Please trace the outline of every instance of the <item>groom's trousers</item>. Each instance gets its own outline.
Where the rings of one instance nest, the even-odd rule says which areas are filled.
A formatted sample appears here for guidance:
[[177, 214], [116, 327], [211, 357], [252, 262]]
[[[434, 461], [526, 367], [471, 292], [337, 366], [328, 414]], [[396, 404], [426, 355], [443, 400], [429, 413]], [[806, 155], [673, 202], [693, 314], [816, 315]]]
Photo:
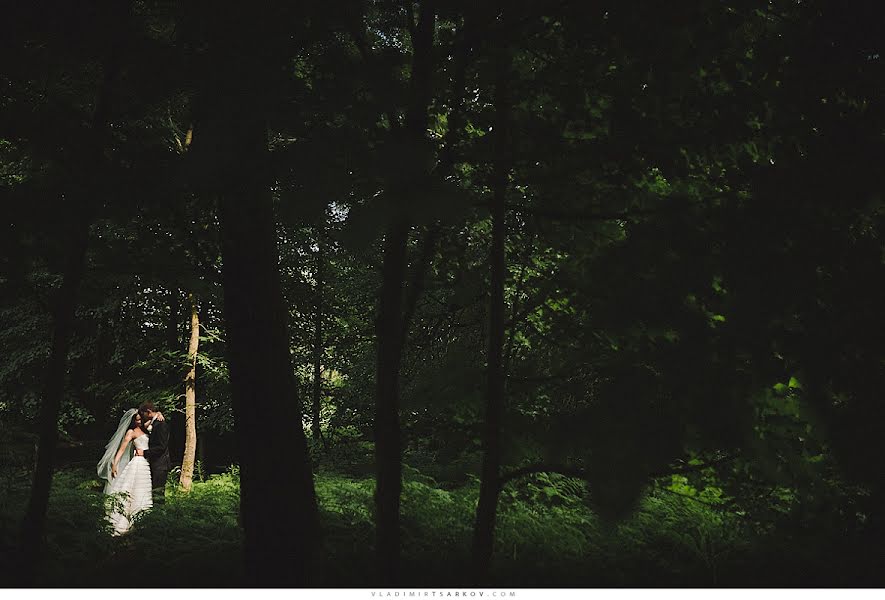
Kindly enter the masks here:
[[163, 473], [159, 473], [157, 477], [152, 478], [152, 501], [154, 506], [165, 504], [165, 490], [168, 472]]

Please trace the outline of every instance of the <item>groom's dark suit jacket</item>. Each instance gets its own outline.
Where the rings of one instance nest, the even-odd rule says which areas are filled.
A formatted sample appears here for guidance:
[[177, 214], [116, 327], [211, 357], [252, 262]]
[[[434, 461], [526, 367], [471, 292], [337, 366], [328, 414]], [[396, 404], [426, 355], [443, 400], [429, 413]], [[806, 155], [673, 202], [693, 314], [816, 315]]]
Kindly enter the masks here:
[[169, 436], [169, 427], [166, 421], [155, 421], [153, 421], [152, 430], [149, 434], [149, 447], [144, 451], [144, 455], [150, 464], [152, 484], [152, 488], [164, 487], [171, 465], [168, 448]]

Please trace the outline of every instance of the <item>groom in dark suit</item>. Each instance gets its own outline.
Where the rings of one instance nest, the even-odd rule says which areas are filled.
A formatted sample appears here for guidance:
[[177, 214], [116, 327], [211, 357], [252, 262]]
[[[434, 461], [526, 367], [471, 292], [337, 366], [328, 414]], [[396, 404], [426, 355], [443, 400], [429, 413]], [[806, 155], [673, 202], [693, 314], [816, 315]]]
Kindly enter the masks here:
[[169, 438], [169, 427], [166, 421], [153, 418], [158, 414], [153, 403], [149, 401], [142, 404], [139, 408], [139, 412], [148, 432], [149, 438], [149, 446], [147, 450], [137, 451], [137, 455], [143, 455], [149, 462], [151, 471], [153, 504], [156, 506], [165, 502], [165, 490], [166, 482], [171, 465], [168, 448]]

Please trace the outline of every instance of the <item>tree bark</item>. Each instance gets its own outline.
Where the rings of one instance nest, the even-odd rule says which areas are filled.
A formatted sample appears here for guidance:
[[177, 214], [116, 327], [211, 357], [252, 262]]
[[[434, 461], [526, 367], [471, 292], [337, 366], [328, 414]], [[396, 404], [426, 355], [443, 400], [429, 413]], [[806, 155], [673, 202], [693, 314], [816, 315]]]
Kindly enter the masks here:
[[[407, 247], [410, 224], [405, 198], [410, 191], [409, 184], [422, 180], [423, 173], [407, 173], [403, 182], [391, 183], [389, 192], [398, 200], [398, 210], [392, 215], [385, 234], [382, 278], [376, 327], [377, 349], [375, 415], [374, 429], [376, 464], [376, 561], [381, 584], [391, 586], [398, 584], [400, 568], [400, 541], [399, 518], [401, 488], [401, 436], [399, 418], [399, 380], [404, 339], [403, 286], [406, 275]], [[435, 23], [435, 7], [432, 0], [423, 0], [420, 5], [419, 18], [412, 41], [413, 54], [409, 101], [403, 131], [407, 139], [418, 144], [425, 142], [430, 96], [433, 39]]]
[[180, 479], [180, 486], [185, 492], [189, 492], [192, 486], [197, 444], [196, 419], [196, 395], [195, 384], [197, 357], [199, 345], [199, 321], [197, 300], [192, 292], [188, 295], [191, 311], [190, 325], [191, 329], [188, 352], [189, 370], [185, 379], [185, 442]]
[[[307, 584], [314, 547], [317, 542], [318, 518], [314, 487], [289, 350], [285, 308], [280, 283], [275, 231], [269, 182], [257, 182], [231, 189], [219, 197], [222, 234], [225, 315], [228, 337], [228, 353], [236, 431], [238, 436], [241, 467], [241, 509], [247, 582], [256, 586], [299, 586]], [[257, 156], [246, 161], [243, 170], [260, 169], [255, 162], [263, 157], [267, 141], [263, 122], [252, 119], [253, 130], [240, 132]], [[241, 115], [235, 129], [242, 128], [248, 117]]]
[[419, 253], [415, 261], [405, 294], [403, 320], [401, 335], [403, 339], [400, 344], [405, 348], [405, 342], [408, 337], [411, 324], [417, 309], [418, 301], [423, 293], [425, 286], [425, 275], [432, 261], [442, 229], [440, 224], [436, 221], [424, 232], [421, 242]]
[[[177, 354], [182, 344], [187, 343], [181, 326], [184, 314], [182, 307], [181, 290], [175, 286], [170, 288], [168, 296], [169, 315], [166, 325], [166, 346], [170, 352]], [[182, 442], [186, 436], [186, 424], [180, 419], [171, 419], [169, 423], [170, 433], [170, 441], [169, 445], [170, 457], [173, 462], [183, 459], [184, 449]], [[168, 370], [168, 383], [169, 389], [178, 390], [181, 383], [181, 371], [176, 360], [173, 367]]]
[[204, 183], [218, 201], [223, 268], [224, 312], [233, 408], [240, 463], [240, 515], [244, 533], [245, 584], [249, 587], [297, 587], [309, 585], [316, 570], [313, 561], [319, 542], [318, 512], [310, 463], [290, 351], [286, 308], [282, 292], [268, 151], [267, 100], [274, 93], [270, 85], [287, 42], [277, 13], [286, 7], [276, 4], [243, 13], [220, 9], [192, 14], [201, 32], [205, 32], [209, 58], [198, 105], [190, 154], [205, 165]]
[[505, 333], [505, 312], [504, 289], [506, 270], [505, 243], [506, 233], [505, 204], [509, 173], [508, 127], [510, 104], [507, 85], [509, 58], [503, 49], [497, 59], [498, 67], [495, 96], [495, 163], [493, 168], [492, 195], [490, 206], [492, 225], [492, 238], [489, 256], [490, 286], [486, 405], [483, 436], [483, 451], [480, 492], [476, 515], [473, 544], [474, 585], [484, 585], [489, 570], [494, 543], [494, 534], [498, 497], [500, 489], [499, 476], [501, 461], [501, 421], [503, 413], [505, 385], [503, 363], [503, 349]]
[[[50, 356], [44, 375], [45, 386], [40, 411], [39, 444], [30, 497], [22, 527], [21, 569], [19, 573], [25, 585], [33, 584], [39, 570], [45, 525], [54, 467], [54, 460], [58, 437], [58, 418], [65, 384], [67, 356], [74, 323], [78, 292], [85, 268], [85, 257], [89, 239], [90, 219], [86, 214], [80, 214], [74, 224], [62, 284], [55, 294], [53, 312], [53, 331]], [[84, 206], [83, 213], [89, 212]]]
[[398, 579], [400, 534], [399, 527], [399, 514], [401, 487], [401, 448], [399, 414], [399, 376], [402, 354], [403, 325], [402, 310], [402, 289], [406, 268], [406, 246], [409, 230], [407, 222], [402, 220], [392, 226], [385, 239], [379, 311], [376, 323], [377, 348], [376, 395], [374, 430], [376, 462], [376, 549], [382, 585], [394, 585]]
[[[104, 72], [92, 118], [91, 128], [84, 152], [85, 163], [77, 174], [83, 178], [74, 182], [69, 193], [79, 201], [71, 220], [69, 248], [64, 268], [62, 283], [54, 297], [52, 309], [53, 331], [49, 361], [44, 376], [44, 393], [40, 409], [39, 442], [31, 492], [21, 530], [21, 568], [17, 573], [24, 586], [34, 585], [41, 562], [41, 553], [54, 468], [55, 451], [58, 440], [58, 420], [65, 383], [67, 367], [67, 356], [74, 324], [78, 293], [84, 272], [91, 223], [101, 190], [100, 184], [105, 164], [104, 155], [111, 90], [119, 71], [118, 48], [111, 46], [104, 67]], [[129, 12], [122, 4], [118, 16], [122, 21]]]
[[323, 307], [322, 301], [324, 281], [324, 228], [319, 231], [317, 238], [318, 246], [316, 256], [315, 279], [316, 283], [314, 303], [313, 377], [312, 402], [312, 417], [311, 428], [314, 443], [318, 445], [322, 442], [322, 433], [320, 423], [322, 392], [323, 329], [322, 331]]
[[[179, 289], [177, 287], [169, 289], [169, 319], [167, 322], [167, 344], [170, 350], [179, 348], [182, 340], [180, 324], [182, 310]], [[179, 383], [180, 372], [175, 372], [174, 377], [177, 383]]]

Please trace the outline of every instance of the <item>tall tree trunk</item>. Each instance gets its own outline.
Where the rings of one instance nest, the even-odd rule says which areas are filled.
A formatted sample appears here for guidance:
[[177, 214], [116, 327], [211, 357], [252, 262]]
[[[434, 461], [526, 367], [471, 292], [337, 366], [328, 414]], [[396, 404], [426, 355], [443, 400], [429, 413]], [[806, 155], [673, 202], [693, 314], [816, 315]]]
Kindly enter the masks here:
[[509, 59], [502, 50], [498, 59], [495, 98], [495, 161], [493, 172], [491, 208], [492, 236], [489, 258], [490, 282], [489, 325], [487, 359], [487, 383], [480, 493], [476, 515], [473, 544], [474, 585], [482, 585], [487, 577], [493, 548], [497, 504], [500, 487], [501, 444], [501, 421], [503, 413], [505, 386], [503, 364], [503, 348], [505, 333], [505, 314], [504, 288], [506, 272], [505, 249], [506, 228], [505, 219], [505, 203], [509, 172], [508, 147], [508, 127], [510, 103], [508, 96], [507, 82], [509, 67]]
[[53, 331], [50, 356], [44, 375], [44, 391], [40, 411], [39, 444], [30, 497], [22, 527], [21, 569], [19, 573], [25, 585], [32, 585], [39, 570], [46, 517], [54, 467], [54, 460], [58, 437], [58, 418], [65, 384], [67, 357], [74, 322], [78, 292], [85, 268], [85, 258], [89, 235], [90, 221], [87, 210], [84, 206], [74, 223], [62, 284], [55, 294], [53, 310]]
[[322, 434], [320, 424], [320, 420], [322, 393], [323, 329], [322, 331], [323, 310], [324, 263], [325, 259], [324, 252], [324, 227], [318, 230], [315, 275], [316, 284], [314, 302], [313, 377], [312, 402], [312, 421], [311, 425], [313, 440], [318, 446], [322, 441]]
[[[54, 297], [52, 310], [53, 333], [49, 360], [44, 375], [44, 393], [40, 409], [39, 442], [31, 492], [21, 530], [21, 551], [18, 558], [22, 561], [18, 575], [25, 586], [33, 585], [41, 564], [41, 554], [54, 467], [55, 452], [58, 439], [58, 420], [65, 383], [67, 367], [67, 356], [74, 324], [78, 293], [84, 272], [91, 222], [102, 191], [100, 184], [105, 166], [104, 155], [111, 90], [119, 71], [119, 49], [111, 46], [106, 61], [84, 154], [86, 162], [77, 173], [83, 179], [74, 183], [72, 195], [80, 200], [71, 219], [70, 242], [61, 285]], [[122, 20], [128, 13], [128, 7], [120, 4], [118, 17]]]
[[414, 315], [417, 309], [418, 301], [423, 293], [425, 286], [425, 275], [432, 261], [442, 229], [440, 222], [434, 222], [423, 234], [418, 255], [415, 261], [405, 294], [401, 333], [402, 339], [401, 343], [404, 347]]
[[190, 325], [191, 329], [188, 352], [189, 370], [185, 379], [185, 442], [180, 479], [180, 486], [186, 492], [190, 491], [192, 486], [197, 444], [196, 421], [196, 395], [195, 384], [197, 357], [199, 342], [199, 321], [197, 300], [192, 292], [188, 295], [191, 311]]
[[282, 291], [273, 201], [267, 118], [268, 104], [275, 93], [271, 84], [283, 68], [290, 42], [286, 11], [293, 9], [284, 3], [263, 4], [245, 12], [199, 4], [187, 11], [187, 21], [206, 48], [206, 68], [195, 105], [195, 119], [190, 155], [205, 168], [200, 181], [216, 199], [219, 212], [226, 342], [240, 469], [240, 518], [244, 533], [245, 585], [255, 587], [297, 587], [309, 585], [316, 570], [313, 560], [319, 545], [318, 511], [310, 462], [290, 351], [286, 307]]
[[[401, 435], [399, 419], [399, 379], [404, 339], [403, 288], [406, 275], [407, 244], [410, 227], [407, 206], [408, 183], [390, 183], [390, 191], [399, 202], [399, 209], [391, 218], [385, 234], [382, 279], [376, 328], [377, 348], [375, 416], [374, 429], [376, 464], [376, 558], [381, 585], [394, 586], [399, 581], [400, 561], [400, 541], [399, 518], [401, 488]], [[406, 139], [419, 145], [425, 143], [432, 70], [432, 52], [435, 23], [435, 6], [433, 0], [423, 0], [420, 5], [418, 23], [412, 38], [413, 54], [409, 101], [403, 131]], [[423, 181], [423, 173], [407, 173], [405, 182]]]
[[[180, 327], [180, 320], [182, 316], [182, 311], [180, 293], [179, 289], [176, 287], [169, 290], [168, 298], [169, 310], [169, 316], [166, 329], [167, 345], [170, 350], [177, 350], [181, 342]], [[180, 372], [176, 372], [173, 376], [175, 379], [176, 383], [180, 383]]]
[[[232, 189], [219, 197], [222, 232], [224, 296], [234, 413], [241, 460], [241, 513], [245, 536], [244, 545], [248, 584], [258, 586], [307, 584], [310, 562], [317, 539], [318, 516], [312, 476], [289, 350], [285, 307], [281, 290], [271, 193], [269, 182], [255, 181]], [[267, 137], [263, 121], [240, 114], [228, 122], [255, 156], [244, 156], [242, 170], [258, 172], [266, 152]], [[253, 126], [251, 131], [242, 131], [247, 124]]]
[[[169, 289], [168, 300], [169, 312], [166, 327], [166, 346], [169, 351], [177, 354], [182, 344], [186, 342], [181, 325], [184, 314], [182, 309], [181, 290], [176, 286]], [[170, 441], [169, 445], [170, 457], [173, 463], [183, 458], [184, 447], [181, 442], [186, 436], [186, 424], [180, 419], [173, 419], [169, 421], [170, 433]], [[181, 383], [181, 371], [176, 360], [174, 368], [169, 369], [168, 377], [168, 385], [170, 389], [177, 390]]]
[[402, 220], [391, 226], [385, 239], [379, 311], [376, 323], [377, 350], [376, 391], [374, 430], [376, 462], [376, 549], [382, 585], [394, 585], [398, 579], [400, 534], [399, 529], [399, 514], [401, 487], [401, 449], [399, 415], [399, 376], [402, 354], [403, 327], [402, 308], [403, 299], [402, 290], [406, 269], [406, 246], [409, 230], [408, 223]]
[[[225, 314], [228, 336], [228, 350], [234, 409], [241, 461], [241, 513], [245, 536], [244, 546], [248, 583], [254, 586], [307, 584], [311, 558], [317, 540], [318, 516], [312, 476], [289, 352], [285, 309], [280, 285], [271, 198], [269, 186], [262, 185], [254, 190], [232, 190], [219, 198], [223, 242]], [[263, 125], [257, 129], [265, 145], [266, 141]]]
[[265, 99], [277, 49], [264, 46], [272, 42], [267, 29], [275, 27], [271, 14], [212, 11], [205, 29], [212, 58], [200, 102], [191, 152], [211, 165], [207, 180], [218, 201], [223, 267], [224, 309], [233, 407], [240, 462], [241, 521], [244, 529], [244, 554], [247, 586], [297, 587], [307, 585], [314, 570], [312, 560], [318, 545], [318, 515], [314, 486], [289, 346], [287, 311], [282, 293], [269, 163]]

